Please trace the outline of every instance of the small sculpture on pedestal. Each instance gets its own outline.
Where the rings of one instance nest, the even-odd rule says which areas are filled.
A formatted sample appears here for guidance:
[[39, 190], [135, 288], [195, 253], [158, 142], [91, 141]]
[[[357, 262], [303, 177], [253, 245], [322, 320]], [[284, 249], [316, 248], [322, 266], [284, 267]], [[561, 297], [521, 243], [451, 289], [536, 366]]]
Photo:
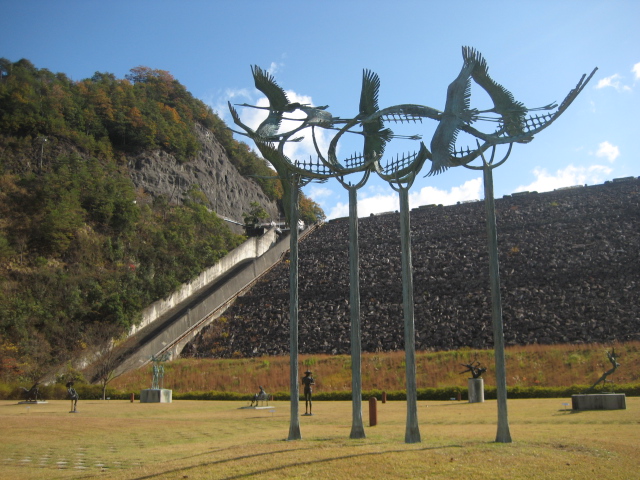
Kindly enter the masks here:
[[609, 352], [607, 352], [607, 358], [613, 367], [607, 371], [588, 389], [582, 394], [576, 394], [572, 395], [572, 410], [605, 410], [626, 409], [626, 395], [623, 393], [617, 393], [611, 392], [607, 393], [603, 391], [597, 393], [595, 391], [596, 386], [601, 383], [603, 384], [603, 389], [609, 375], [613, 374], [620, 365], [617, 361], [617, 356], [614, 348]]
[[147, 389], [141, 391], [140, 399], [141, 403], [172, 403], [172, 390], [164, 388], [163, 380], [164, 376], [164, 367], [162, 363], [170, 359], [170, 354], [166, 352], [160, 355], [151, 355], [151, 361], [153, 362], [152, 371], [152, 383], [151, 388]]
[[482, 378], [482, 374], [486, 372], [487, 368], [486, 367], [482, 367], [479, 361], [476, 360], [469, 364], [460, 364], [468, 368], [459, 374], [470, 372], [473, 377], [468, 379], [468, 393], [469, 403], [480, 403], [484, 402], [484, 381]]

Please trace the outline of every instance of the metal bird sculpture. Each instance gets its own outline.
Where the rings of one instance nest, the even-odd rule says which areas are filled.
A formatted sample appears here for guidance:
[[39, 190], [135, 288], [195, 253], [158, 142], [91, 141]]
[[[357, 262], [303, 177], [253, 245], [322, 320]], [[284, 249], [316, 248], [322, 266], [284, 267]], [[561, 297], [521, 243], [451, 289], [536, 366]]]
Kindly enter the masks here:
[[[384, 127], [384, 123], [382, 117], [376, 117], [370, 121], [362, 123], [364, 139], [364, 144], [363, 153], [366, 159], [372, 159], [376, 157], [381, 157], [384, 152], [386, 144], [393, 136], [393, 132], [389, 129]], [[380, 80], [377, 74], [369, 70], [364, 70], [363, 74], [361, 94], [359, 106], [359, 119], [369, 117], [379, 110], [378, 100], [380, 85]]]
[[[526, 115], [528, 110], [523, 103], [516, 101], [511, 92], [501, 85], [497, 83], [489, 76], [487, 62], [479, 52], [473, 48], [469, 47], [463, 47], [463, 57], [465, 61], [474, 64], [470, 75], [476, 83], [488, 93], [494, 105], [493, 109], [482, 111], [476, 113], [485, 113], [492, 112], [500, 115], [504, 130], [509, 135], [514, 136], [524, 134], [523, 127]], [[523, 143], [530, 141], [533, 137], [528, 137], [519, 141]]]
[[[251, 66], [255, 87], [265, 95], [269, 102], [269, 107], [261, 107], [244, 103], [238, 105], [257, 109], [268, 110], [268, 116], [255, 131], [253, 135], [258, 137], [260, 141], [279, 141], [285, 134], [278, 133], [283, 120], [298, 121], [302, 124], [295, 128], [294, 133], [309, 126], [332, 127], [336, 120], [330, 112], [326, 111], [328, 105], [317, 107], [290, 101], [285, 91], [275, 81], [274, 76], [257, 66]], [[304, 112], [305, 118], [296, 118], [284, 117], [284, 113], [291, 113], [297, 110]], [[298, 137], [287, 141], [300, 141], [303, 137]], [[246, 130], [248, 128], [245, 124], [242, 128]]]
[[[516, 101], [510, 91], [489, 77], [487, 63], [480, 53], [469, 47], [462, 47], [464, 64], [460, 73], [448, 89], [445, 110], [439, 118], [428, 116], [440, 121], [431, 143], [433, 152], [431, 156], [432, 167], [427, 176], [438, 174], [450, 167], [466, 165], [480, 156], [491, 147], [501, 144], [526, 143], [531, 141], [535, 135], [553, 123], [568, 107], [588, 83], [597, 70], [593, 70], [589, 76], [583, 75], [575, 88], [570, 91], [559, 107], [555, 102], [542, 107], [529, 109], [520, 102]], [[470, 79], [474, 80], [490, 97], [494, 105], [492, 109], [484, 110], [470, 109], [469, 94]], [[475, 148], [468, 148], [457, 151], [455, 145], [459, 131], [463, 131], [483, 141]], [[472, 122], [483, 120], [498, 122], [500, 126], [492, 133], [485, 133], [471, 126]], [[526, 115], [532, 110], [555, 110], [554, 112], [531, 115]], [[481, 114], [492, 112], [499, 117], [486, 117]]]
[[451, 166], [450, 159], [451, 154], [455, 149], [455, 142], [461, 127], [465, 124], [470, 124], [474, 119], [475, 110], [470, 110], [470, 78], [477, 61], [473, 58], [465, 58], [465, 62], [458, 76], [448, 87], [445, 108], [431, 142], [432, 162], [432, 167], [429, 175], [440, 173]]

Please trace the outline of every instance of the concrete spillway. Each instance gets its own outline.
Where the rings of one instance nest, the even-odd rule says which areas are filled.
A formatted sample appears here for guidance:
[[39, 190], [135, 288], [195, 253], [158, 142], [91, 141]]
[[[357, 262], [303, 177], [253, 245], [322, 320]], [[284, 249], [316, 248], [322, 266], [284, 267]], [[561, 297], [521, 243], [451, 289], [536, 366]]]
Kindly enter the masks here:
[[[116, 354], [119, 359], [119, 365], [114, 372], [116, 376], [130, 370], [142, 367], [150, 361], [152, 356], [166, 354], [170, 358], [177, 358], [184, 347], [201, 329], [220, 316], [233, 301], [280, 261], [289, 249], [288, 235], [277, 237], [275, 229], [270, 229], [262, 237], [250, 238], [242, 245], [231, 252], [213, 267], [188, 284], [184, 285], [170, 296], [155, 303], [144, 310], [142, 322], [131, 330], [128, 339], [118, 346]], [[313, 230], [313, 226], [302, 233], [301, 239]]]

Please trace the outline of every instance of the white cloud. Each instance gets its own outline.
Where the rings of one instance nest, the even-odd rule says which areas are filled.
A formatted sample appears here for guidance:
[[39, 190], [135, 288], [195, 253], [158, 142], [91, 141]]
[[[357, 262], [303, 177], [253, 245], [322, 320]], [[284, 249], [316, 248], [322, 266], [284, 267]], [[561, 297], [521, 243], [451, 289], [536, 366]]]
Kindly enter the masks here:
[[607, 176], [611, 175], [612, 169], [608, 167], [600, 165], [595, 165], [588, 167], [576, 167], [570, 163], [566, 168], [558, 170], [553, 174], [549, 174], [544, 168], [534, 168], [533, 173], [536, 178], [531, 184], [517, 187], [513, 192], [532, 191], [544, 192], [564, 187], [588, 184], [598, 184], [603, 182]]
[[482, 177], [466, 181], [463, 185], [456, 187], [452, 187], [450, 191], [441, 190], [431, 186], [425, 187], [414, 193], [410, 193], [410, 206], [413, 208], [423, 205], [434, 204], [451, 205], [461, 201], [478, 200], [483, 196], [482, 191]]
[[595, 88], [600, 89], [608, 87], [612, 87], [618, 91], [631, 91], [630, 87], [626, 85], [623, 85], [621, 81], [622, 77], [618, 74], [614, 74], [614, 75], [601, 79], [598, 83]]
[[[460, 186], [453, 187], [448, 191], [432, 187], [425, 187], [416, 192], [410, 193], [409, 198], [410, 208], [415, 208], [423, 205], [434, 204], [450, 205], [463, 201], [480, 199], [482, 194], [482, 178], [478, 178], [468, 181]], [[375, 214], [398, 211], [400, 207], [398, 194], [388, 188], [382, 188], [373, 186], [359, 194], [358, 205], [358, 217], [365, 217]], [[349, 216], [349, 203], [339, 202], [327, 211], [327, 218], [330, 219]], [[316, 200], [310, 192], [310, 196]]]
[[227, 123], [232, 123], [227, 102], [237, 103], [241, 100], [246, 101], [250, 100], [251, 95], [248, 89], [227, 89], [222, 93], [218, 94], [217, 96], [211, 95], [202, 99], [204, 102], [209, 105], [216, 114]]
[[632, 70], [633, 74], [634, 72], [635, 80], [640, 80], [640, 62], [638, 63], [637, 63], [633, 66]]
[[319, 199], [324, 198], [330, 197], [334, 195], [334, 191], [324, 186], [314, 184], [309, 187], [308, 196], [314, 200], [314, 201], [319, 202]]
[[348, 203], [338, 202], [329, 212], [325, 212], [327, 216], [327, 220], [338, 218], [345, 217], [349, 215], [349, 207]]
[[[398, 196], [394, 191], [384, 194], [380, 193], [375, 195], [366, 197], [363, 195], [358, 200], [357, 208], [359, 217], [367, 217], [373, 214], [399, 210], [399, 201]], [[330, 219], [349, 216], [349, 203], [338, 202], [335, 206], [332, 207], [327, 215], [327, 219]]]
[[271, 63], [267, 71], [268, 71], [269, 74], [274, 75], [277, 73], [281, 66], [285, 65], [281, 63], [271, 62]]
[[598, 157], [603, 157], [607, 158], [609, 162], [613, 163], [620, 153], [618, 147], [613, 145], [607, 141], [606, 141], [599, 144], [599, 147], [595, 154]]

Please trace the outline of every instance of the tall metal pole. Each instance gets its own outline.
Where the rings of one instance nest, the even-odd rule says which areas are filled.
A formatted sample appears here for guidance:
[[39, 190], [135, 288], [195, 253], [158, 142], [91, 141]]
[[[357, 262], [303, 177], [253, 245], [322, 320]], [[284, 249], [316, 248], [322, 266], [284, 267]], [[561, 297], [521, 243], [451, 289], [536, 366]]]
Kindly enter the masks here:
[[361, 336], [359, 270], [360, 272], [358, 229], [357, 198], [357, 187], [348, 187], [349, 195], [349, 240], [350, 284], [350, 310], [351, 330], [350, 334], [351, 346], [352, 395], [352, 425], [350, 439], [357, 439], [366, 438], [362, 417], [362, 392], [361, 369]]
[[290, 222], [290, 405], [290, 427], [288, 440], [297, 440], [301, 439], [299, 415], [298, 344], [298, 216], [299, 212], [298, 207], [298, 183], [296, 175], [291, 177], [291, 185]]
[[412, 267], [410, 230], [410, 217], [408, 197], [408, 189], [399, 185], [400, 209], [400, 228], [402, 260], [403, 301], [404, 323], [404, 333], [406, 374], [407, 419], [406, 424], [405, 443], [417, 443], [421, 442], [417, 413], [416, 361], [415, 356], [415, 335]]
[[506, 369], [500, 285], [497, 233], [493, 184], [492, 167], [485, 162], [483, 171], [488, 244], [490, 281], [492, 301], [492, 317], [495, 359], [498, 417], [498, 424], [496, 442], [503, 443], [512, 443], [508, 421], [507, 400]]

